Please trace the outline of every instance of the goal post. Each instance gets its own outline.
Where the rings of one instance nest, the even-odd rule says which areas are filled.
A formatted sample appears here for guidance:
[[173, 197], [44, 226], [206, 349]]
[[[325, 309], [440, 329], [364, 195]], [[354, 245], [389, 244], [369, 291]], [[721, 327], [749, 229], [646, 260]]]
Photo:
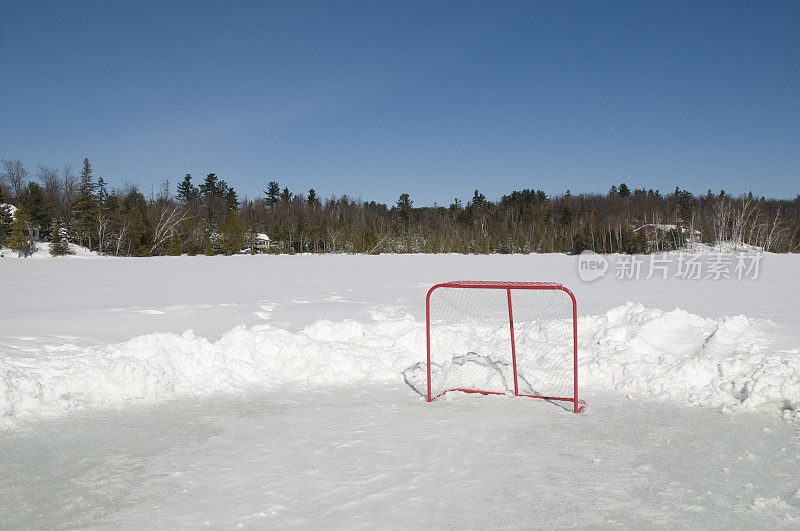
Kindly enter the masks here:
[[574, 294], [562, 284], [547, 282], [457, 281], [435, 284], [429, 289], [426, 300], [427, 386], [427, 401], [431, 402], [450, 391], [519, 396], [572, 403], [572, 410], [579, 414], [586, 404], [578, 398], [577, 305]]

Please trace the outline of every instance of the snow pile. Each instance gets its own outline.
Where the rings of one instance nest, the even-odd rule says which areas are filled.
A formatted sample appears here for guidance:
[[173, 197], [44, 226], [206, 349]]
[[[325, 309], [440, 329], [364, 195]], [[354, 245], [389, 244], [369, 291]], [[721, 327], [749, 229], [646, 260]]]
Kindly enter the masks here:
[[[176, 396], [190, 396], [286, 386], [297, 387], [352, 384], [361, 381], [390, 381], [402, 378], [422, 395], [426, 393], [425, 325], [409, 315], [390, 310], [374, 313], [370, 322], [319, 320], [296, 332], [270, 325], [234, 328], [214, 343], [187, 330], [183, 335], [158, 333], [141, 336], [122, 343], [81, 350], [73, 345], [50, 346], [27, 357], [0, 357], [0, 416], [7, 418], [56, 413], [78, 407], [113, 407], [131, 400], [153, 401]], [[794, 410], [800, 409], [800, 349], [782, 350], [775, 348], [775, 327], [769, 322], [740, 316], [709, 319], [677, 309], [667, 312], [630, 303], [598, 315], [579, 318], [580, 385], [700, 405], [740, 409], [768, 408]], [[435, 378], [462, 380], [461, 372], [484, 371], [479, 377], [488, 385], [514, 389], [507, 364], [466, 350], [448, 362], [432, 368]]]
[[123, 343], [88, 349], [79, 349], [71, 345], [52, 347], [31, 357], [0, 357], [0, 417], [24, 417], [39, 414], [50, 414], [80, 407], [113, 407], [129, 400], [153, 401], [175, 396], [196, 396], [222, 392], [235, 392], [284, 386], [342, 385], [362, 380], [380, 381], [397, 380], [402, 370], [415, 360], [413, 345], [424, 345], [424, 329], [410, 315], [390, 317], [376, 313], [370, 323], [318, 321], [295, 333], [268, 325], [235, 328], [213, 343], [188, 331], [182, 334], [155, 333], [137, 337]]
[[[768, 321], [750, 319], [742, 315], [717, 319], [706, 318], [677, 309], [667, 312], [628, 302], [599, 316], [579, 317], [579, 373], [581, 386], [625, 392], [630, 394], [705, 406], [745, 409], [764, 408], [795, 411], [800, 409], [800, 349], [774, 350], [774, 326]], [[432, 364], [431, 371], [435, 390], [464, 387], [513, 391], [513, 375], [509, 366], [498, 359], [474, 355], [454, 356], [452, 363]], [[418, 364], [404, 371], [405, 381], [422, 395], [427, 393], [427, 378], [425, 364]]]
[[737, 242], [730, 240], [726, 240], [711, 244], [707, 244], [697, 241], [691, 242], [687, 242], [688, 249], [683, 249], [676, 251], [671, 251], [672, 253], [689, 252], [693, 254], [754, 254], [763, 253], [764, 249], [758, 246]]
[[598, 316], [583, 317], [579, 321], [579, 351], [581, 383], [586, 386], [617, 390], [659, 398], [673, 399], [700, 405], [750, 409], [764, 405], [774, 405], [781, 409], [798, 409], [800, 405], [800, 350], [772, 350], [771, 345], [775, 342], [773, 327], [768, 321], [750, 319], [742, 315], [717, 319], [706, 318], [677, 309], [668, 312], [645, 308], [640, 304], [629, 303]]

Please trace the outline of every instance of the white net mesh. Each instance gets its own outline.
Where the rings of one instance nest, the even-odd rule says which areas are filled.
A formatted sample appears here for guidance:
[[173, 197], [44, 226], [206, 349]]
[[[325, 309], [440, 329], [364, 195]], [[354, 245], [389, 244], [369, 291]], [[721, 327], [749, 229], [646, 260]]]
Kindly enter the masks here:
[[[508, 286], [510, 286], [515, 344], [518, 394], [535, 396], [572, 399], [574, 395], [573, 307], [571, 296], [559, 289], [523, 289], [535, 283], [456, 283], [472, 287], [439, 287], [432, 292], [430, 298], [430, 346], [431, 398], [455, 389], [514, 394], [514, 378], [509, 311]], [[473, 287], [478, 285], [491, 285], [490, 289]], [[539, 282], [539, 286], [556, 286]]]

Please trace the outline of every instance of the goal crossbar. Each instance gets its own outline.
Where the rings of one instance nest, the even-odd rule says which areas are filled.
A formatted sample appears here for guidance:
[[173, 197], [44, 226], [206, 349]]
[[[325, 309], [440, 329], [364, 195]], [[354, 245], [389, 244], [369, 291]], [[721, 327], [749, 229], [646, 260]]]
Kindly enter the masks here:
[[[426, 298], [426, 338], [427, 360], [427, 401], [431, 402], [451, 391], [456, 391], [486, 395], [505, 395], [505, 392], [454, 387], [434, 394], [432, 390], [431, 355], [431, 296], [437, 290], [448, 288], [456, 288], [487, 290], [505, 290], [508, 308], [508, 318], [514, 390], [514, 396], [524, 397], [556, 401], [564, 401], [573, 403], [573, 413], [580, 413], [586, 406], [585, 401], [578, 399], [578, 359], [577, 336], [577, 303], [574, 294], [567, 288], [560, 283], [548, 282], [475, 281], [453, 281], [436, 284], [429, 289]], [[573, 396], [549, 396], [534, 394], [520, 393], [517, 365], [517, 348], [514, 327], [514, 314], [512, 298], [512, 290], [558, 290], [568, 295], [571, 302], [571, 319], [572, 329], [571, 333], [572, 369], [572, 388]]]

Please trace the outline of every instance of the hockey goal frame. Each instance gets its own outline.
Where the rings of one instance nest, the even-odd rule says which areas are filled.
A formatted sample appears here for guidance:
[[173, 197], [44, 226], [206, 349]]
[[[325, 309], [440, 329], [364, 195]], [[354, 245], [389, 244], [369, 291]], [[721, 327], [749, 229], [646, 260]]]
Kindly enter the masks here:
[[[436, 290], [449, 288], [462, 289], [480, 289], [505, 290], [507, 295], [511, 354], [514, 383], [514, 396], [541, 399], [553, 401], [573, 402], [573, 413], [581, 413], [587, 404], [578, 398], [578, 356], [577, 333], [577, 302], [573, 293], [560, 283], [548, 282], [517, 282], [495, 281], [452, 281], [434, 285], [428, 290], [426, 298], [426, 337], [427, 359], [427, 401], [431, 402], [451, 391], [456, 391], [486, 395], [506, 395], [502, 392], [459, 388], [447, 389], [433, 397], [432, 393], [431, 362], [431, 321], [430, 304], [431, 296]], [[570, 296], [572, 307], [573, 392], [573, 397], [546, 396], [523, 394], [519, 392], [516, 355], [516, 346], [514, 328], [512, 290], [559, 290]]]

